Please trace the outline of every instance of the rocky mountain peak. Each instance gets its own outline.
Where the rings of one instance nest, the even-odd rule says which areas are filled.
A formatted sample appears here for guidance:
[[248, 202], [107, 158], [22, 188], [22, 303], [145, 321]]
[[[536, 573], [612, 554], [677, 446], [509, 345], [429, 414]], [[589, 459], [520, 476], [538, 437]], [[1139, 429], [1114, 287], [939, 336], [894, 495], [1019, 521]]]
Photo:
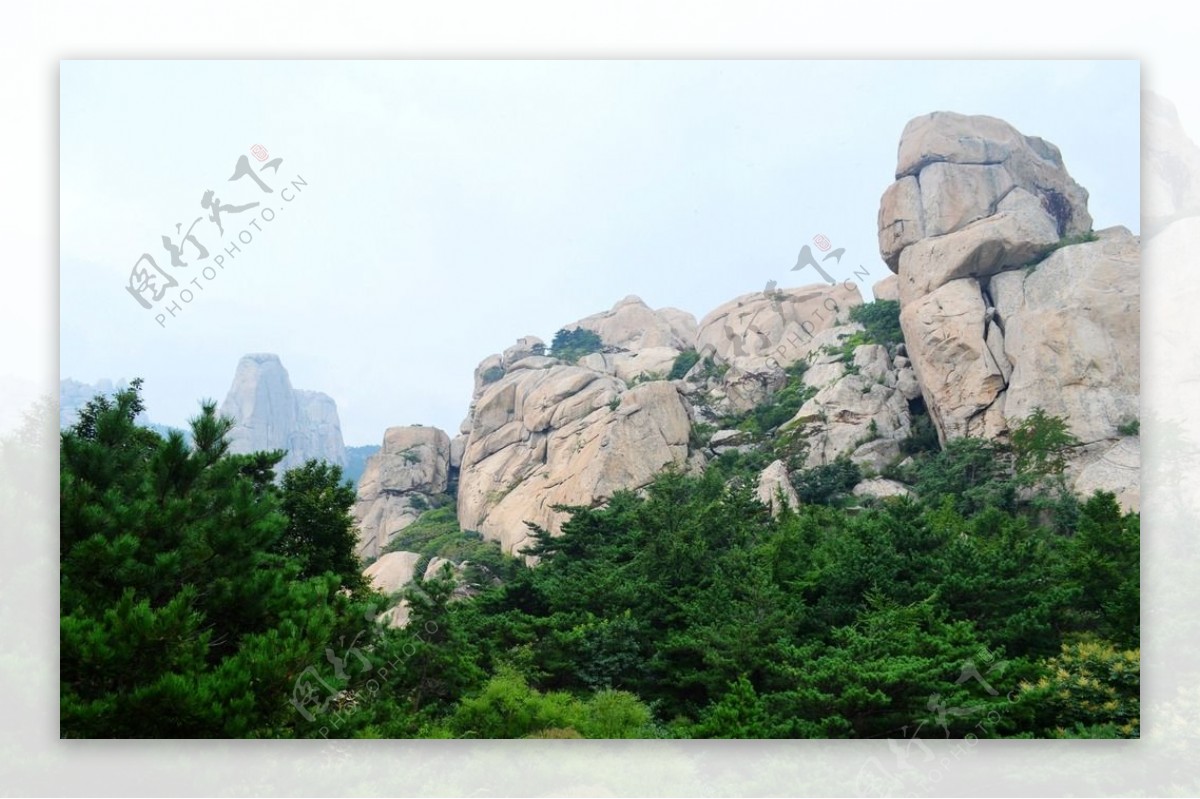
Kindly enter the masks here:
[[942, 441], [963, 436], [1002, 437], [1037, 408], [1064, 419], [1084, 446], [1073, 455], [1076, 484], [1113, 489], [1126, 507], [1137, 507], [1136, 439], [1119, 432], [1138, 418], [1139, 376], [1140, 269], [1139, 240], [1124, 227], [1092, 232], [1086, 191], [1068, 175], [1058, 148], [1041, 138], [1025, 136], [1001, 120], [940, 112], [915, 119], [904, 128], [899, 147], [896, 181], [882, 195], [878, 221], [881, 257], [896, 271], [901, 329], [926, 404]]
[[232, 452], [241, 453], [280, 449], [288, 452], [277, 468], [279, 474], [314, 458], [345, 467], [346, 455], [335, 401], [325, 393], [294, 389], [287, 371], [278, 355], [269, 353], [251, 353], [240, 359], [230, 388], [220, 409], [221, 413], [234, 418], [235, 424], [230, 436]]

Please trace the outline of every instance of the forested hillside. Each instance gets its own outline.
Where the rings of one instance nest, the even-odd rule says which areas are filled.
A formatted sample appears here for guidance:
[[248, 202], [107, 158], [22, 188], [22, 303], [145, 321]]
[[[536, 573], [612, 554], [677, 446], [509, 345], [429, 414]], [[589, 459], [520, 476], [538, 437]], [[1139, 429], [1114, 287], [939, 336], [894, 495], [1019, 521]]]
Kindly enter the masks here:
[[450, 564], [402, 590], [410, 614], [404, 627], [381, 625], [376, 618], [394, 602], [366, 587], [354, 555], [353, 494], [336, 467], [312, 462], [272, 482], [280, 453], [228, 454], [229, 423], [207, 404], [192, 424], [191, 443], [138, 426], [140, 381], [127, 389], [92, 401], [62, 438], [62, 734], [66, 737], [1043, 737], [1136, 737], [1139, 733], [1138, 583], [1139, 517], [1121, 512], [1111, 493], [1078, 500], [1063, 486], [1061, 421], [1040, 413], [1020, 427], [1009, 445], [965, 437], [917, 455], [909, 466], [915, 496], [861, 501], [832, 488], [772, 517], [737, 457], [718, 458], [697, 476], [666, 470], [643, 493], [619, 492], [601, 508], [572, 508], [559, 536], [532, 529], [529, 568], [447, 521], [421, 542], [477, 553], [479, 565], [466, 580], [453, 578]]

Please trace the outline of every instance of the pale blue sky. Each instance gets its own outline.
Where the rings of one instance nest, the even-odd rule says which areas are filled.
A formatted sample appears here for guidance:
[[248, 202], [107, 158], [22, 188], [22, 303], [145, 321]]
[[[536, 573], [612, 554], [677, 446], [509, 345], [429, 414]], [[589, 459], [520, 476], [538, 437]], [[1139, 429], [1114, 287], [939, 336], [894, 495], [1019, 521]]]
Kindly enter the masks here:
[[[654, 307], [676, 306], [701, 317], [719, 303], [776, 279], [783, 287], [813, 280], [789, 271], [801, 246], [820, 232], [846, 251], [839, 278], [860, 265], [883, 278], [875, 234], [879, 196], [892, 180], [899, 134], [908, 119], [937, 109], [994, 115], [1060, 146], [1069, 172], [1089, 190], [1097, 228], [1120, 224], [1139, 229], [1138, 68], [1137, 61], [853, 62], [511, 62], [76, 62], [61, 66], [61, 376], [86, 381], [143, 377], [151, 419], [181, 425], [203, 397], [223, 398], [242, 353], [278, 352], [296, 387], [324, 391], [337, 400], [347, 445], [379, 443], [386, 426], [424, 422], [455, 431], [467, 408], [475, 363], [527, 333], [549, 339], [557, 328], [636, 293]], [[186, 269], [173, 269], [159, 239], [202, 215], [200, 196], [210, 188], [226, 203], [263, 202], [278, 213], [210, 282], [199, 273], [221, 250], [215, 227], [205, 219], [194, 229], [211, 254], [206, 262], [185, 247]], [[168, 272], [205, 286], [164, 329], [124, 290], [132, 264], [146, 251]], [[262, 173], [276, 193], [264, 196], [250, 181], [226, 182], [238, 158], [257, 143], [282, 160], [277, 174]], [[257, 210], [224, 216], [227, 246]], [[285, 204], [277, 190], [299, 175], [308, 183]]]

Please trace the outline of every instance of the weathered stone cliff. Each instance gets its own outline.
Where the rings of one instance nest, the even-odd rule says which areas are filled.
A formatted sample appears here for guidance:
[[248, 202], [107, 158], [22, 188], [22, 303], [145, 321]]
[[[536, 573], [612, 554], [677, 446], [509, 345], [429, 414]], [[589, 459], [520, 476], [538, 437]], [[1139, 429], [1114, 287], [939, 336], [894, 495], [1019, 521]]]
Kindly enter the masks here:
[[236, 421], [231, 434], [231, 451], [237, 453], [279, 449], [287, 451], [277, 469], [280, 474], [311, 459], [322, 460], [345, 467], [346, 457], [336, 405], [332, 398], [320, 392], [297, 390], [292, 387], [288, 373], [276, 354], [248, 354], [239, 361], [232, 384], [219, 411]]

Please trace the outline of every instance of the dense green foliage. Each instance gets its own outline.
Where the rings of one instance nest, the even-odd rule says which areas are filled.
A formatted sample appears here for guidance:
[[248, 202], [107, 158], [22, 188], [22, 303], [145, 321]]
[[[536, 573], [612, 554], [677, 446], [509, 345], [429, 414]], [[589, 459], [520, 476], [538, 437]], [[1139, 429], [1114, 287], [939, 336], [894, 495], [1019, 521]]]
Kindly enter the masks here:
[[[898, 736], [922, 727], [927, 735], [1056, 735], [1060, 729], [1130, 735], [1129, 719], [1136, 716], [1136, 657], [1121, 656], [1127, 670], [1114, 685], [1095, 689], [1121, 696], [1122, 714], [1105, 720], [1093, 701], [1084, 713], [1025, 708], [1007, 698], [1060, 672], [1062, 653], [1090, 639], [1123, 651], [1137, 644], [1137, 516], [1120, 514], [1112, 495], [1098, 495], [1083, 505], [1073, 536], [1039, 525], [1020, 503], [1012, 511], [990, 504], [964, 517], [949, 493], [933, 504], [900, 500], [852, 513], [811, 505], [773, 520], [745, 488], [731, 488], [715, 469], [700, 478], [664, 474], [643, 497], [620, 493], [603, 509], [577, 509], [559, 537], [539, 533], [530, 551], [541, 565], [452, 612], [479, 650], [482, 669], [518, 668], [529, 685], [544, 691], [588, 692], [608, 688], [630, 692], [652, 707], [663, 734], [693, 736]], [[999, 476], [975, 471], [977, 449], [953, 455], [954, 481], [982, 491]], [[1000, 715], [995, 728], [976, 728], [989, 710]]]
[[423, 556], [416, 570], [422, 574], [429, 560], [435, 557], [468, 563], [467, 572], [468, 582], [477, 585], [489, 585], [507, 579], [523, 567], [519, 560], [502, 553], [498, 542], [486, 540], [477, 532], [460, 530], [452, 504], [424, 512], [415, 522], [406, 527], [390, 540], [384, 552], [403, 551], [416, 552]]
[[340, 486], [338, 469], [310, 464], [278, 488], [271, 482], [281, 453], [229, 456], [226, 436], [232, 423], [216, 415], [214, 402], [205, 403], [192, 424], [192, 447], [176, 432], [166, 438], [133, 422], [142, 407], [138, 380], [128, 389], [89, 403], [61, 440], [61, 726], [65, 737], [247, 737], [289, 735], [291, 714], [287, 702], [295, 675], [344, 629], [362, 592], [343, 593], [342, 587], [358, 588], [359, 576], [350, 559], [347, 511], [354, 494]]
[[699, 476], [665, 472], [643, 493], [619, 492], [602, 508], [572, 508], [559, 536], [533, 527], [529, 569], [457, 524], [450, 506], [433, 508], [395, 538], [394, 547], [478, 564], [463, 583], [446, 571], [404, 589], [406, 627], [376, 624], [386, 601], [357, 583], [347, 536], [348, 492], [335, 468], [312, 462], [273, 481], [279, 453], [227, 454], [228, 425], [208, 402], [192, 425], [193, 446], [135, 425], [140, 403], [137, 384], [111, 401], [95, 400], [62, 437], [61, 719], [65, 736], [668, 737], [1127, 737], [1139, 735], [1139, 517], [1122, 513], [1110, 493], [1066, 503], [1053, 479], [1064, 432], [1051, 416], [1036, 416], [1014, 447], [968, 439], [916, 456], [907, 474], [918, 496], [850, 508], [837, 505], [858, 477], [847, 462], [793, 475], [806, 504], [772, 518], [744, 477], [758, 453], [729, 453]]
[[593, 331], [585, 328], [576, 328], [572, 330], [561, 329], [557, 331], [552, 341], [550, 355], [568, 363], [574, 363], [583, 356], [601, 350], [603, 345], [599, 335]]
[[876, 300], [872, 302], [855, 306], [850, 309], [849, 316], [851, 321], [862, 324], [866, 332], [866, 340], [859, 343], [873, 343], [894, 346], [904, 342], [899, 320], [900, 314], [899, 302], [894, 300]]
[[695, 365], [700, 359], [700, 354], [694, 350], [687, 350], [679, 354], [674, 361], [672, 368], [668, 375], [668, 379], [674, 380], [683, 378]]

